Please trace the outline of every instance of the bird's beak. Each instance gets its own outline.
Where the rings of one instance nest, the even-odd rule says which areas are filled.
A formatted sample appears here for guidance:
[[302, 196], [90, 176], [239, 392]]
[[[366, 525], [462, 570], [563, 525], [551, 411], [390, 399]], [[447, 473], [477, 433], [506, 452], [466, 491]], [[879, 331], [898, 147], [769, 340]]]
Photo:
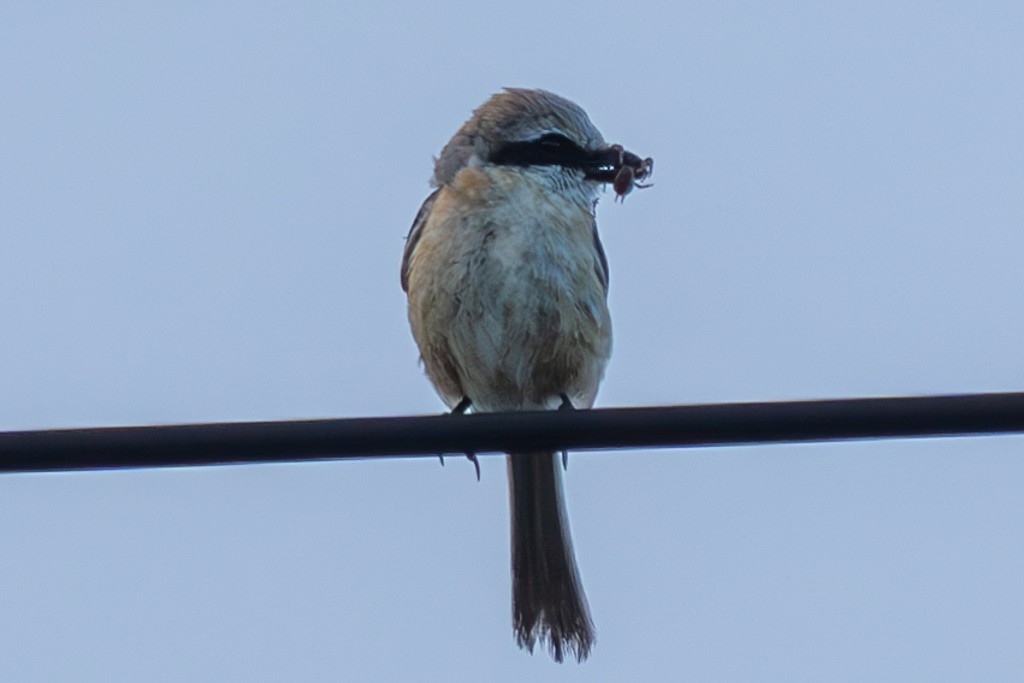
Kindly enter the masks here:
[[593, 153], [585, 167], [585, 178], [599, 182], [613, 183], [624, 167], [630, 167], [632, 174], [633, 180], [641, 181], [647, 178], [653, 171], [653, 159], [649, 158], [643, 159], [633, 153], [626, 150], [620, 145], [614, 144]]
[[640, 183], [653, 173], [653, 159], [649, 157], [642, 159], [635, 154], [624, 149], [621, 145], [614, 144], [594, 153], [585, 167], [585, 178], [599, 182], [611, 183], [618, 197], [622, 198], [634, 188], [645, 188], [651, 185]]

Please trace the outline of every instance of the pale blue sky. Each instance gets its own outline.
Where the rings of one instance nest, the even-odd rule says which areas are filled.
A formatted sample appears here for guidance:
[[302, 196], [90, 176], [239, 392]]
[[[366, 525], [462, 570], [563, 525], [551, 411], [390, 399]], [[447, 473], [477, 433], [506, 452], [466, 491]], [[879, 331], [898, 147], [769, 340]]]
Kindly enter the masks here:
[[[616, 349], [597, 403], [608, 406], [1024, 389], [1024, 191], [1024, 6], [1014, 2], [720, 3], [427, 3], [70, 3], [14, 1], [0, 10], [0, 429], [426, 413], [443, 408], [418, 368], [397, 277], [404, 235], [427, 190], [433, 157], [474, 107], [503, 85], [545, 87], [580, 102], [608, 139], [656, 159], [656, 187], [598, 208], [611, 270]], [[0, 681], [621, 681], [625, 680], [794, 681], [1018, 680], [1024, 676], [1024, 436], [916, 441], [576, 454], [566, 477], [575, 544], [600, 639], [590, 662], [559, 666], [515, 648], [510, 627], [507, 508], [503, 460], [485, 457], [481, 484], [464, 461], [407, 460], [0, 477]]]

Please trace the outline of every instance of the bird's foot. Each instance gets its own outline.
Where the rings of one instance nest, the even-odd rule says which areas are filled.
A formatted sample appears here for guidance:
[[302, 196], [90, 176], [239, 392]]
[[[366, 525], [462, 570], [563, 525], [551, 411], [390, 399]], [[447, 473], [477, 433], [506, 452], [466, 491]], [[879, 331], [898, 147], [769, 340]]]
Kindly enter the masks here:
[[481, 482], [481, 470], [479, 462], [476, 453], [472, 452], [467, 452], [465, 455], [470, 462], [474, 465], [477, 480]]
[[[464, 396], [457, 405], [450, 410], [449, 415], [463, 415], [473, 405], [471, 400], [468, 396]], [[466, 455], [469, 461], [473, 463], [478, 482], [481, 480], [481, 471], [478, 459], [474, 452], [467, 452]], [[438, 454], [442, 466], [444, 466], [444, 454]]]
[[[561, 411], [574, 411], [575, 408], [567, 394], [563, 392], [560, 395], [562, 402], [557, 410]], [[567, 470], [568, 462], [568, 451], [564, 449], [561, 452], [562, 458], [563, 470]]]

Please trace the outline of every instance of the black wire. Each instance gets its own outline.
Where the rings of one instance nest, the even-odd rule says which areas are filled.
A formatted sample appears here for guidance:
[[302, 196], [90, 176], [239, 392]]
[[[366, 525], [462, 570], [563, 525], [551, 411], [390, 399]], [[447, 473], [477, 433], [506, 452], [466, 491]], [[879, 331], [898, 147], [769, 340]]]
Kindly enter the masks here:
[[0, 472], [17, 472], [184, 466], [244, 463], [518, 451], [670, 447], [1013, 433], [1024, 433], [1024, 393], [988, 394], [700, 405], [592, 410], [268, 422], [226, 423], [0, 432]]

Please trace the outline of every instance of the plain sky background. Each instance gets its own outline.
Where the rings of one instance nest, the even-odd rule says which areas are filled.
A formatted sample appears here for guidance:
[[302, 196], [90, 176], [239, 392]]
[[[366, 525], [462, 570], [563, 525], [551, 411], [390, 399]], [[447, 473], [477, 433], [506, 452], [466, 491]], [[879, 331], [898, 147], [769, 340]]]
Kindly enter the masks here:
[[[69, 3], [11, 0], [0, 13], [0, 429], [436, 413], [443, 408], [418, 367], [397, 275], [404, 236], [427, 192], [433, 157], [476, 105], [504, 85], [544, 87], [581, 103], [607, 138], [656, 161], [655, 187], [614, 205], [607, 193], [597, 212], [611, 269], [616, 344], [598, 406], [1024, 390], [1024, 5], [1018, 2], [394, 3]], [[576, 454], [566, 475], [573, 534], [600, 640], [584, 666], [519, 652], [510, 633], [507, 507], [503, 459], [484, 457], [481, 484], [465, 460], [397, 460], [0, 477], [0, 681], [1011, 681], [1024, 677], [1024, 436]]]

